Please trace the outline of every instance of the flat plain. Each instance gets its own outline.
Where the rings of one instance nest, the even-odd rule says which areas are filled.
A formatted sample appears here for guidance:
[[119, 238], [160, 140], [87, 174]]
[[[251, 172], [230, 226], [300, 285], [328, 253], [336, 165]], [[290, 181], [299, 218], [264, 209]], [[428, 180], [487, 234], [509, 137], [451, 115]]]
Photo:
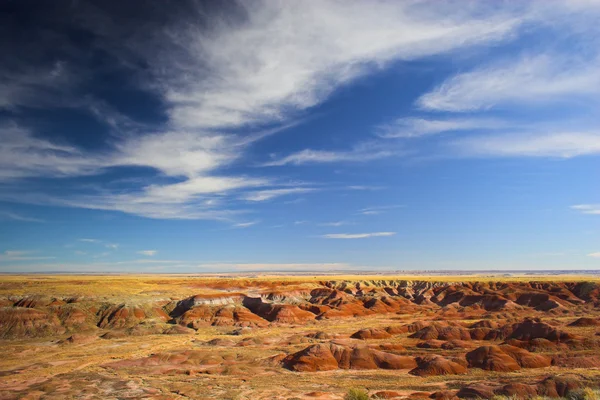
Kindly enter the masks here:
[[496, 398], [573, 397], [600, 385], [600, 283], [596, 278], [581, 276], [364, 276], [260, 276], [246, 277], [176, 275], [6, 275], [0, 277], [0, 399], [337, 399], [343, 399], [351, 388], [363, 389], [370, 398]]

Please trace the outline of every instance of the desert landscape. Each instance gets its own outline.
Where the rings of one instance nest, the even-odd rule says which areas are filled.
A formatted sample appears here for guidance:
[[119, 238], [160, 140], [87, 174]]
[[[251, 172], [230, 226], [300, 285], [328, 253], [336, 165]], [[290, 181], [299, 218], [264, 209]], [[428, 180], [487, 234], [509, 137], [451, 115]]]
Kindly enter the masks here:
[[0, 5], [0, 163], [0, 400], [222, 399], [226, 400], [519, 399], [600, 400], [600, 0], [24, 0], [1, 0]]
[[7, 275], [0, 278], [0, 330], [2, 353], [0, 364], [0, 399], [57, 399], [74, 398], [97, 399], [322, 399], [369, 398], [375, 399], [536, 398], [594, 398], [600, 379], [600, 285], [595, 278], [578, 276], [519, 277], [445, 276], [410, 277], [376, 276], [309, 276], [207, 277], [167, 275], [60, 276], [29, 276]]

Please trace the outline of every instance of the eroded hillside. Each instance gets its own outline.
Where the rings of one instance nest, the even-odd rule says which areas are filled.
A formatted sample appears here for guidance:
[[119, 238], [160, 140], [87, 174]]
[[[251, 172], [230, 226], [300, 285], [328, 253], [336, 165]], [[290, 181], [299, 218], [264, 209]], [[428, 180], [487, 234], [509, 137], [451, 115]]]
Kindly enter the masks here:
[[183, 277], [13, 277], [4, 278], [0, 284], [0, 334], [4, 356], [0, 364], [0, 398], [189, 398], [340, 399], [350, 387], [366, 387], [371, 395], [383, 398], [489, 398], [502, 395], [558, 397], [600, 384], [600, 285], [594, 281], [541, 279], [534, 281], [523, 279], [362, 279], [358, 277], [314, 278], [268, 278], [238, 279]]

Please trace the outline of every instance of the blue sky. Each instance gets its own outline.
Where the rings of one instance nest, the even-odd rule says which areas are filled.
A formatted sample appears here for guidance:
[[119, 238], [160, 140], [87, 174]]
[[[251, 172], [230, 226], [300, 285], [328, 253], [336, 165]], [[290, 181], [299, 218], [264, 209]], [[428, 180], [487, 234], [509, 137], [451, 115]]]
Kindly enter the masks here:
[[66, 271], [79, 272], [175, 272], [397, 270], [599, 269], [600, 265], [600, 34], [598, 1], [345, 1], [155, 2], [37, 2], [5, 1], [0, 18], [0, 47], [6, 56], [0, 63], [0, 272]]

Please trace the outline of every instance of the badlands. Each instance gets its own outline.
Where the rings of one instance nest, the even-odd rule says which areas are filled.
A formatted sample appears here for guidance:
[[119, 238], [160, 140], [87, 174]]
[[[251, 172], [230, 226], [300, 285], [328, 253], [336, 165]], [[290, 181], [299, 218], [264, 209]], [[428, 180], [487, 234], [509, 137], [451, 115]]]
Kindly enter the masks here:
[[374, 399], [411, 399], [592, 398], [600, 380], [600, 283], [593, 278], [579, 276], [529, 277], [457, 276], [398, 277], [386, 276], [328, 276], [318, 277], [264, 276], [238, 278], [173, 275], [120, 276], [30, 275], [7, 275], [0, 277], [0, 399], [345, 399], [352, 390]]

